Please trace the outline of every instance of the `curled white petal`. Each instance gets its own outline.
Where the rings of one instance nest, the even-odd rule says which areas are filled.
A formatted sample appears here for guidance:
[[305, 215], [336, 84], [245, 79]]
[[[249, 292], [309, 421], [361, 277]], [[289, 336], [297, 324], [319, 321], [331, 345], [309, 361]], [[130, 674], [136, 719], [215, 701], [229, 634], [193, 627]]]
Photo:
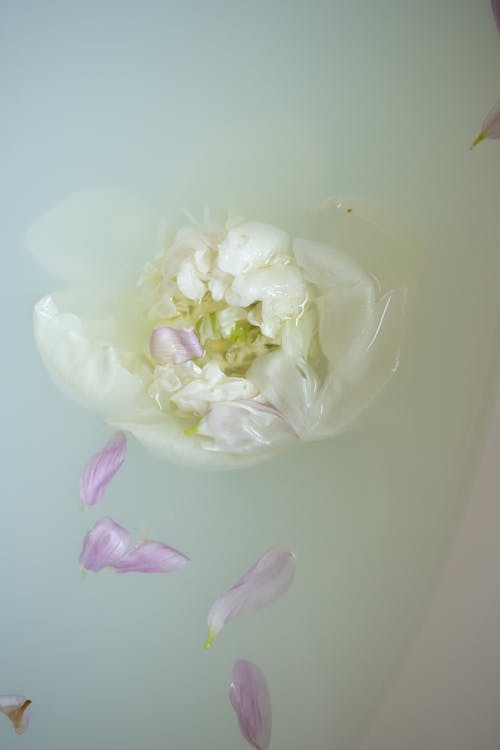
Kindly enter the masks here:
[[290, 250], [290, 243], [289, 234], [274, 226], [258, 222], [246, 222], [229, 231], [225, 239], [218, 247], [218, 265], [221, 270], [234, 276], [241, 274], [262, 266], [269, 262], [274, 255], [281, 254], [288, 254]]
[[208, 450], [228, 452], [251, 452], [281, 446], [295, 438], [293, 431], [277, 410], [253, 400], [254, 401], [232, 401], [215, 403], [198, 427], [197, 433], [213, 439], [205, 445]]

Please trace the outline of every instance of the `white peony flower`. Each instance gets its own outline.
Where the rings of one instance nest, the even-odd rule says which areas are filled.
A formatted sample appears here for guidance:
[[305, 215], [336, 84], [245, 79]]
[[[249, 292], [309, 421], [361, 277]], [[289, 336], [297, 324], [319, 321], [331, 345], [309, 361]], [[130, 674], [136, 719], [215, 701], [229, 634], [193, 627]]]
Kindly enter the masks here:
[[314, 239], [291, 238], [283, 229], [261, 222], [224, 222], [180, 227], [170, 240], [161, 236], [162, 220], [138, 200], [105, 191], [97, 191], [72, 198], [40, 219], [27, 236], [28, 247], [64, 281], [78, 290], [47, 295], [34, 307], [35, 338], [45, 365], [56, 382], [72, 397], [106, 417], [109, 424], [130, 433], [155, 454], [181, 463], [216, 468], [229, 468], [255, 463], [291, 442], [320, 440], [340, 432], [372, 401], [399, 366], [400, 329], [405, 293], [401, 287], [383, 289], [382, 282], [354, 259], [318, 236]]

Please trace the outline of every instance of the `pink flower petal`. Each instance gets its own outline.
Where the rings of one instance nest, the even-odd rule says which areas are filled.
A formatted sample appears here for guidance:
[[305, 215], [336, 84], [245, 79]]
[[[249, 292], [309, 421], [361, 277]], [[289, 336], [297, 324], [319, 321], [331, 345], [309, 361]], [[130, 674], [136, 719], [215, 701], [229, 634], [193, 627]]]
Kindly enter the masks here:
[[110, 517], [104, 517], [98, 521], [85, 537], [79, 560], [82, 567], [86, 570], [97, 572], [105, 567], [113, 566], [122, 559], [127, 549], [130, 539], [130, 533], [125, 529], [117, 524]]
[[25, 732], [29, 725], [31, 709], [30, 708], [32, 701], [23, 696], [17, 695], [4, 695], [0, 697], [0, 711], [6, 715], [12, 723], [16, 733], [21, 734]]
[[150, 352], [153, 359], [163, 364], [179, 364], [192, 359], [203, 355], [204, 350], [197, 336], [196, 332], [192, 329], [178, 329], [170, 327], [161, 327], [154, 330], [150, 338]]
[[477, 144], [486, 139], [496, 139], [500, 138], [500, 102], [498, 102], [490, 111], [486, 117], [482, 125], [481, 131], [472, 144], [470, 148], [474, 148]]
[[82, 502], [85, 506], [89, 506], [94, 505], [100, 501], [108, 484], [114, 476], [123, 463], [126, 455], [126, 438], [124, 434], [120, 432], [113, 436], [103, 449], [94, 455], [87, 463], [84, 469], [80, 482], [80, 495]]
[[265, 676], [258, 666], [248, 661], [240, 660], [233, 665], [232, 681], [229, 692], [229, 698], [237, 716], [241, 732], [245, 739], [257, 750], [267, 750], [270, 742], [272, 723], [272, 712], [270, 696]]
[[500, 32], [500, 0], [491, 0], [491, 4], [494, 17], [498, 29]]
[[241, 614], [255, 611], [280, 597], [288, 588], [293, 580], [295, 566], [293, 554], [285, 549], [274, 547], [255, 563], [233, 587], [219, 597], [212, 606], [208, 617], [209, 633], [204, 647], [208, 649], [217, 635], [226, 623]]
[[185, 565], [190, 560], [185, 555], [173, 548], [165, 544], [154, 541], [145, 541], [136, 545], [126, 552], [120, 560], [113, 565], [113, 569], [119, 573], [135, 572], [146, 573], [167, 573], [175, 570]]

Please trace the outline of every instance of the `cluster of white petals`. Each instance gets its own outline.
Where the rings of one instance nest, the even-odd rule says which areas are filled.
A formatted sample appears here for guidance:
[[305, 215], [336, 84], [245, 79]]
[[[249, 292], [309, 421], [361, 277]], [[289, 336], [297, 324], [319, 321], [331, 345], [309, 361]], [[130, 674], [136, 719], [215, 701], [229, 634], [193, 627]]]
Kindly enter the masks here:
[[[254, 221], [209, 223], [180, 227], [170, 240], [154, 247], [152, 218], [138, 206], [133, 230], [136, 244], [142, 233], [150, 259], [132, 283], [122, 283], [120, 288], [99, 290], [94, 279], [89, 291], [67, 292], [43, 298], [35, 307], [35, 335], [43, 360], [56, 381], [73, 397], [108, 417], [109, 423], [130, 432], [156, 454], [185, 463], [224, 468], [252, 463], [293, 441], [322, 439], [341, 431], [368, 405], [398, 367], [400, 328], [404, 292], [400, 289], [381, 290], [378, 281], [348, 256], [332, 246], [316, 241], [293, 238], [279, 227]], [[93, 214], [85, 197], [79, 197], [50, 213], [33, 228], [28, 239], [33, 251], [55, 268], [58, 248], [80, 231], [79, 248]], [[102, 236], [117, 238], [129, 236], [120, 227], [119, 201], [103, 193], [101, 203], [108, 203], [107, 230]], [[129, 224], [133, 215], [129, 204], [126, 218]], [[63, 229], [71, 214], [71, 228]]]

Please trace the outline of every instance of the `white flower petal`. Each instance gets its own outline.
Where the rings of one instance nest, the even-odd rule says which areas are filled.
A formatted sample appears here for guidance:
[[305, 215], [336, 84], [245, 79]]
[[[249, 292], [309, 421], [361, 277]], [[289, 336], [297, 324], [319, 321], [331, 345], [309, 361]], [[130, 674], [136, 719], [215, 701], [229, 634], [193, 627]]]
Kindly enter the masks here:
[[404, 306], [406, 298], [406, 289], [397, 289], [388, 293], [377, 302], [371, 323], [354, 342], [343, 360], [327, 376], [309, 414], [309, 423], [305, 438], [314, 440], [332, 436], [343, 430], [370, 405], [394, 374], [399, 364], [401, 333]]
[[216, 402], [249, 399], [257, 395], [256, 387], [247, 378], [228, 377], [213, 363], [208, 363], [202, 370], [201, 376], [189, 383], [170, 398], [180, 409], [202, 415], [207, 412], [211, 404]]
[[[64, 311], [58, 307], [58, 296], [45, 296], [34, 308], [34, 329], [36, 342], [45, 365], [57, 385], [68, 395], [83, 405], [102, 414], [132, 414], [142, 409], [150, 409], [150, 403], [145, 394], [143, 384], [140, 378], [132, 373], [121, 363], [118, 351], [108, 344], [99, 343], [89, 335], [81, 319], [76, 315]], [[59, 295], [70, 305], [71, 294]]]
[[307, 279], [321, 287], [326, 286], [346, 286], [357, 284], [362, 280], [369, 280], [368, 276], [355, 262], [352, 258], [341, 251], [325, 243], [301, 239], [293, 239], [293, 251], [297, 262], [304, 270]]
[[136, 197], [110, 190], [93, 190], [79, 193], [67, 199], [44, 215], [31, 227], [26, 236], [26, 245], [36, 258], [61, 281], [68, 285], [82, 285], [95, 282], [102, 283], [103, 279], [122, 278], [136, 272], [146, 259], [154, 256], [161, 246], [161, 217], [152, 210], [149, 204]]
[[141, 421], [110, 420], [112, 426], [130, 433], [153, 455], [162, 460], [166, 460], [190, 468], [209, 470], [229, 470], [252, 466], [274, 455], [274, 451], [237, 454], [209, 451], [205, 449], [199, 436], [191, 436], [185, 434], [180, 424], [166, 416], [165, 418], [140, 422]]
[[199, 276], [199, 273], [193, 261], [189, 260], [185, 260], [181, 265], [177, 274], [177, 282], [179, 289], [184, 296], [191, 300], [199, 302], [203, 297], [206, 291], [206, 286]]
[[229, 452], [251, 452], [280, 446], [297, 438], [290, 427], [276, 410], [256, 401], [229, 401], [215, 404], [201, 422], [196, 433], [213, 438], [205, 447], [209, 450]]
[[283, 350], [277, 350], [257, 360], [251, 367], [247, 375], [267, 401], [278, 409], [297, 434], [301, 437], [308, 424], [310, 410], [315, 399], [318, 387], [317, 379], [311, 367], [304, 361], [297, 361], [288, 356]]
[[262, 266], [268, 262], [277, 254], [288, 254], [290, 241], [287, 233], [274, 226], [258, 222], [246, 222], [229, 231], [224, 241], [219, 245], [218, 266], [222, 271], [236, 276]]

